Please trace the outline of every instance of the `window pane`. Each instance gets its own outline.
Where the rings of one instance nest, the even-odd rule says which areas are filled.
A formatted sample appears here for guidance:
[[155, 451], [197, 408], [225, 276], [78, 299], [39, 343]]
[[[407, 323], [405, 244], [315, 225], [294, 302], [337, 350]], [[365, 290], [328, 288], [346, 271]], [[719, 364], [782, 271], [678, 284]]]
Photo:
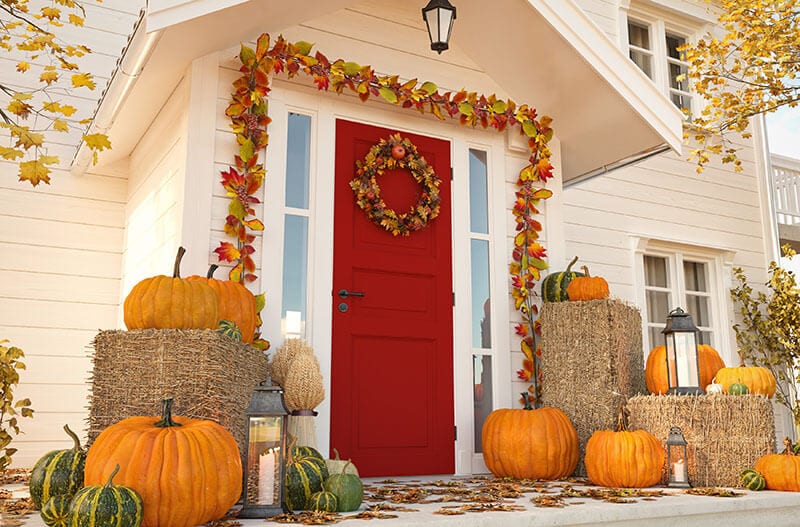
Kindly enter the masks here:
[[669, 299], [669, 293], [665, 292], [651, 290], [646, 292], [647, 298], [648, 321], [652, 323], [664, 323], [670, 310]]
[[678, 59], [682, 59], [682, 53], [679, 52], [677, 48], [685, 44], [686, 42], [685, 38], [675, 35], [667, 33], [666, 38], [666, 44], [668, 56], [672, 58]]
[[685, 94], [672, 92], [670, 94], [670, 98], [673, 104], [681, 110], [691, 111], [691, 96]]
[[630, 45], [645, 49], [652, 49], [650, 43], [649, 28], [645, 25], [630, 21], [628, 23], [628, 29], [629, 43]]
[[640, 51], [630, 49], [630, 57], [633, 61], [649, 78], [653, 79], [652, 68], [652, 58], [651, 56]]
[[698, 344], [704, 344], [712, 346], [714, 346], [711, 332], [707, 331], [700, 331], [699, 333], [698, 340]]
[[644, 255], [645, 281], [645, 285], [653, 287], [668, 287], [667, 259], [666, 258]]
[[491, 348], [490, 294], [489, 289], [489, 241], [472, 239], [471, 244], [471, 285], [472, 307], [472, 348]]
[[[689, 90], [687, 74], [688, 70], [687, 66], [677, 63], [669, 62], [669, 76], [671, 88], [682, 91], [687, 91]], [[684, 76], [679, 80], [678, 77], [682, 75]]]
[[470, 149], [469, 152], [469, 181], [470, 211], [470, 228], [471, 232], [488, 234], [488, 204], [487, 181], [487, 159], [486, 152]]
[[309, 195], [310, 140], [311, 124], [311, 116], [289, 113], [288, 120], [287, 155], [285, 204], [289, 207], [304, 209], [308, 209]]
[[474, 437], [475, 453], [482, 453], [482, 443], [481, 434], [483, 425], [486, 419], [493, 409], [492, 392], [492, 360], [491, 356], [481, 355], [473, 355], [473, 367], [474, 389], [473, 393], [474, 411]]
[[663, 326], [655, 327], [648, 327], [648, 332], [650, 341], [649, 343], [650, 349], [660, 346], [664, 346], [664, 337], [661, 333]]
[[711, 323], [709, 308], [709, 298], [705, 297], [687, 294], [686, 302], [687, 301], [686, 311], [691, 315], [696, 326], [710, 327]]
[[685, 286], [688, 291], [708, 292], [706, 277], [707, 266], [705, 263], [684, 261], [684, 266]]
[[308, 217], [293, 215], [285, 215], [285, 222], [283, 256], [282, 305], [282, 318], [284, 322], [284, 333], [290, 333], [294, 336], [304, 336], [304, 329], [306, 317], [307, 276]]

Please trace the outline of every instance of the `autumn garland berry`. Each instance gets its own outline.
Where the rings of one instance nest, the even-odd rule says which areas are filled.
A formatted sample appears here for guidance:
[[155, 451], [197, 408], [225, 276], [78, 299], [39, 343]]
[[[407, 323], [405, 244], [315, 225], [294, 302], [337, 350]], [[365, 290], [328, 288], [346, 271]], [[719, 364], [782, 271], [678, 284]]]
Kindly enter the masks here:
[[[384, 228], [395, 236], [399, 235], [408, 236], [413, 232], [425, 228], [429, 222], [439, 215], [441, 201], [439, 190], [440, 179], [419, 152], [410, 140], [401, 138], [400, 134], [395, 134], [386, 139], [382, 139], [370, 149], [363, 161], [357, 161], [356, 177], [349, 183], [354, 192], [358, 206], [365, 211], [372, 222]], [[387, 207], [381, 196], [381, 191], [376, 178], [387, 170], [403, 169], [409, 170], [414, 178], [421, 186], [418, 202], [405, 213], [400, 214]]]

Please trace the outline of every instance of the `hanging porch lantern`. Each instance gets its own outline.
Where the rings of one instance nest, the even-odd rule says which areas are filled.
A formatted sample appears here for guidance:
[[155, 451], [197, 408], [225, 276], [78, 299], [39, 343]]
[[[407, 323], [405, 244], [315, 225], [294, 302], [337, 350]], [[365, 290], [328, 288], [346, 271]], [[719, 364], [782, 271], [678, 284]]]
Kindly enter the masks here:
[[700, 385], [699, 365], [697, 341], [698, 329], [695, 325], [690, 315], [678, 307], [670, 312], [667, 318], [665, 327], [662, 333], [665, 339], [668, 387], [668, 394], [695, 395], [704, 393]]
[[244, 480], [243, 505], [238, 517], [245, 518], [265, 518], [283, 513], [285, 464], [287, 441], [287, 417], [289, 413], [284, 404], [282, 389], [278, 386], [273, 386], [270, 377], [256, 387], [246, 412], [248, 424], [247, 429], [247, 447]]
[[422, 10], [423, 17], [425, 21], [431, 43], [431, 49], [440, 54], [449, 48], [449, 42], [453, 24], [456, 17], [456, 8], [449, 3], [448, 0], [431, 0]]
[[668, 487], [687, 488], [691, 486], [689, 482], [688, 473], [688, 460], [687, 443], [679, 427], [672, 427], [669, 432], [666, 443], [667, 449], [667, 458], [669, 478]]

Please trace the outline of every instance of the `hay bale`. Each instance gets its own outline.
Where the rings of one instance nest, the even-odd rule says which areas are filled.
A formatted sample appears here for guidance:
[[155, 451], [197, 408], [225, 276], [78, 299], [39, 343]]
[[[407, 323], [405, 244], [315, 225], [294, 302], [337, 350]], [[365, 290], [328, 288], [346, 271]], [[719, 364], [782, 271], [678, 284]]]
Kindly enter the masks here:
[[687, 396], [683, 395], [664, 396], [653, 395], [633, 397], [628, 403], [630, 429], [644, 429], [665, 443], [669, 430], [673, 426], [680, 427], [687, 443], [689, 479], [693, 486], [740, 486], [740, 474], [742, 470], [754, 467], [757, 460], [765, 454], [774, 452], [775, 445], [773, 412], [771, 403], [766, 397], [759, 395], [736, 396], [714, 395]]
[[169, 396], [175, 399], [173, 410], [177, 415], [214, 420], [229, 430], [236, 439], [241, 452], [246, 452], [246, 410], [254, 388], [267, 377], [267, 355], [248, 345], [237, 342], [212, 330], [147, 329], [128, 331], [100, 331], [94, 339], [93, 370], [91, 385], [89, 422], [89, 440], [90, 444], [107, 426], [134, 415], [158, 415], [161, 410], [161, 400]]
[[617, 299], [581, 302], [544, 303], [540, 317], [542, 332], [542, 399], [544, 404], [561, 409], [572, 420], [579, 438], [580, 460], [575, 473], [585, 475], [583, 460], [586, 442], [595, 430], [614, 428], [620, 406], [630, 397], [639, 393], [646, 393], [641, 335], [641, 317], [638, 309]]

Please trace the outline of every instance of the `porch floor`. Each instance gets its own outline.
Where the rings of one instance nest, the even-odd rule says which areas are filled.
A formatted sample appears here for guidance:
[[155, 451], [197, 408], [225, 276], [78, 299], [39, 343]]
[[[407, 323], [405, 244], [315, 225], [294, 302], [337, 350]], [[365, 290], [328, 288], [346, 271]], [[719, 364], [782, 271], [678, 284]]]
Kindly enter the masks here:
[[[663, 491], [663, 496], [632, 499], [622, 504], [583, 497], [566, 497], [564, 507], [537, 507], [531, 501], [532, 497], [557, 495], [567, 486], [578, 491], [601, 488], [581, 485], [580, 481], [568, 482], [550, 482], [542, 485], [543, 493], [528, 491], [521, 497], [504, 501], [503, 505], [523, 507], [517, 512], [467, 512], [455, 515], [444, 515], [434, 512], [443, 510], [456, 511], [462, 506], [474, 502], [448, 501], [448, 488], [463, 488], [475, 482], [466, 478], [448, 477], [408, 478], [392, 480], [369, 478], [364, 480], [367, 495], [396, 489], [397, 494], [411, 496], [421, 488], [426, 495], [426, 501], [442, 497], [445, 501], [423, 503], [370, 500], [358, 511], [344, 515], [345, 519], [336, 525], [365, 527], [363, 520], [346, 518], [381, 502], [387, 507], [381, 512], [397, 517], [378, 520], [380, 527], [405, 526], [414, 527], [443, 526], [504, 527], [563, 526], [631, 527], [645, 525], [649, 527], [719, 526], [735, 521], [775, 527], [800, 527], [800, 493], [767, 491], [753, 492], [741, 489], [734, 490], [742, 496], [736, 497], [701, 496], [685, 494], [678, 489], [658, 487], [643, 490], [650, 491]], [[37, 513], [24, 517], [20, 525], [0, 515], [0, 526], [19, 525], [30, 527], [46, 527]], [[244, 527], [266, 525], [263, 519], [237, 520]], [[6, 490], [12, 490], [15, 498], [27, 495], [27, 488], [6, 486]], [[396, 511], [392, 507], [406, 508], [414, 511]], [[267, 521], [276, 526], [281, 524]]]

